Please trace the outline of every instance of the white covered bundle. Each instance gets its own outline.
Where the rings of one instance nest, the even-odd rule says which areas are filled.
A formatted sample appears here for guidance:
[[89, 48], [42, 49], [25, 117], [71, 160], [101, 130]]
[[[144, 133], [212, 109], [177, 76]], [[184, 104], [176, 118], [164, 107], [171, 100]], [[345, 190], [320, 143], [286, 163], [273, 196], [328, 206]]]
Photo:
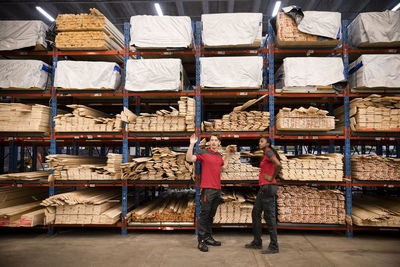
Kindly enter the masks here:
[[201, 18], [202, 24], [202, 39], [204, 45], [210, 47], [242, 45], [255, 46], [253, 45], [260, 46], [262, 37], [262, 13], [222, 13], [218, 14], [202, 14]]
[[109, 62], [80, 61], [79, 61], [58, 61], [55, 75], [54, 86], [58, 88], [69, 89], [118, 89], [121, 79], [121, 71], [117, 63]]
[[241, 57], [204, 57], [200, 58], [200, 70], [201, 86], [203, 87], [218, 88], [216, 87], [231, 88], [243, 87], [252, 88], [257, 88], [261, 87], [262, 81], [263, 57], [257, 56], [245, 56]]
[[352, 62], [349, 66], [349, 78], [350, 88], [370, 87], [368, 88], [377, 87], [396, 88], [400, 88], [400, 55], [361, 55], [356, 61]]
[[45, 89], [48, 81], [49, 75], [51, 72], [49, 65], [39, 60], [0, 60], [0, 88], [15, 88], [22, 89], [36, 88]]
[[131, 91], [163, 91], [172, 90], [176, 91], [183, 88], [183, 68], [181, 59], [171, 58], [164, 59], [143, 59], [135, 60], [131, 59], [127, 61], [126, 72], [126, 82], [125, 89]]
[[158, 16], [141, 15], [137, 16], [132, 16], [130, 22], [131, 26], [130, 30], [131, 38], [130, 44], [139, 48], [165, 48], [169, 47], [180, 48], [186, 48], [191, 46], [192, 38], [192, 26], [190, 17], [186, 16]]
[[360, 13], [348, 27], [348, 32], [351, 45], [355, 47], [382, 46], [400, 45], [400, 11], [386, 11], [382, 12], [372, 12]]
[[0, 51], [5, 51], [18, 49], [35, 46], [38, 44], [46, 48], [47, 46], [45, 39], [48, 26], [41, 21], [37, 20], [17, 20], [13, 21], [5, 20], [0, 22]]
[[327, 86], [345, 80], [344, 73], [344, 67], [341, 57], [335, 57], [323, 58], [321, 57], [288, 57], [283, 60], [283, 63], [276, 73], [276, 88], [304, 87], [313, 86]]

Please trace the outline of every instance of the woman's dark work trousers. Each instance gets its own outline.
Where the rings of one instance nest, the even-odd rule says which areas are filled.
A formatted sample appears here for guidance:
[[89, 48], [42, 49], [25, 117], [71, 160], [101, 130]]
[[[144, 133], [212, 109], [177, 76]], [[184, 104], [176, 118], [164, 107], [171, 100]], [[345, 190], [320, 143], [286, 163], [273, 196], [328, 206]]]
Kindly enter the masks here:
[[214, 217], [216, 213], [218, 207], [221, 202], [221, 190], [217, 189], [207, 188], [203, 188], [201, 192], [201, 196], [200, 203], [201, 203], [200, 210], [200, 216], [198, 220], [198, 241], [203, 240], [211, 236], [212, 232], [212, 226]]
[[264, 218], [268, 227], [268, 231], [270, 236], [270, 240], [269, 249], [278, 249], [277, 234], [276, 219], [273, 212], [274, 204], [274, 197], [276, 194], [278, 188], [276, 184], [261, 185], [255, 201], [252, 212], [252, 221], [254, 240], [257, 244], [262, 244], [262, 238], [261, 240], [262, 233], [262, 229], [261, 216], [264, 211]]

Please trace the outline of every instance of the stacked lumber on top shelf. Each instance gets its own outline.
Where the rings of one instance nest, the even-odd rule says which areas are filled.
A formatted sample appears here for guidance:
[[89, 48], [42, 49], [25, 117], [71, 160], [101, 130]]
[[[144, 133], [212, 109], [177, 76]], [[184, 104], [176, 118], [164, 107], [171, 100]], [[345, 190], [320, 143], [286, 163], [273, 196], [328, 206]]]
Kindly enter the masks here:
[[186, 190], [177, 192], [171, 191], [166, 192], [159, 197], [148, 203], [131, 211], [126, 217], [133, 222], [194, 222], [195, 210], [195, 201], [194, 197], [195, 195], [193, 191]]
[[38, 105], [39, 104], [32, 105], [17, 103], [0, 103], [0, 132], [48, 132], [50, 129], [50, 109], [48, 106]]
[[[120, 201], [121, 197], [121, 191], [117, 189], [103, 188], [86, 188], [88, 189], [78, 190], [71, 192], [56, 195], [48, 198], [42, 201], [41, 205], [46, 207], [45, 213], [46, 215], [46, 224], [56, 223], [57, 224], [115, 224], [120, 220], [122, 209]], [[128, 209], [132, 208], [132, 204], [128, 203]]]
[[[388, 96], [384, 97], [374, 94], [364, 98], [356, 98], [350, 101], [350, 127], [353, 132], [398, 132], [400, 129], [400, 97], [394, 97]], [[344, 106], [335, 109], [335, 117], [340, 120], [337, 125], [339, 129], [343, 129], [344, 125]]]
[[215, 119], [213, 122], [205, 121], [202, 124], [202, 130], [207, 132], [218, 131], [262, 131], [266, 130], [269, 126], [270, 116], [269, 112], [253, 111], [243, 111], [252, 105], [263, 99], [267, 95], [265, 95], [257, 99], [253, 99], [248, 101], [244, 104], [240, 106], [235, 107], [231, 113], [223, 115], [222, 119]]
[[284, 107], [280, 109], [276, 117], [276, 129], [284, 131], [327, 131], [335, 129], [335, 117], [326, 115], [330, 112], [323, 110], [314, 107], [310, 107], [307, 109], [301, 107], [297, 109], [293, 109]]
[[61, 115], [54, 116], [55, 126], [55, 131], [58, 132], [121, 132], [122, 128], [122, 123], [121, 116], [122, 115], [118, 114], [114, 117], [110, 116], [110, 115], [83, 105], [78, 105], [75, 104], [71, 105], [66, 106], [74, 110], [72, 111], [74, 112]]
[[345, 224], [345, 198], [342, 192], [338, 190], [323, 190], [307, 186], [279, 186], [277, 197], [278, 217], [278, 222], [297, 223], [333, 224]]
[[108, 153], [108, 159], [102, 158], [85, 156], [69, 155], [60, 154], [50, 155], [46, 156], [46, 161], [49, 165], [50, 170], [54, 170], [54, 174], [49, 176], [49, 181], [60, 180], [120, 180], [121, 178], [120, 168], [122, 161], [122, 155], [118, 154]]
[[155, 113], [157, 114], [141, 113], [139, 117], [133, 113], [129, 110], [125, 108], [122, 113], [122, 121], [128, 122], [128, 132], [193, 132], [195, 129], [195, 101], [193, 98], [185, 97], [180, 97], [180, 99], [178, 102], [179, 108], [170, 107], [172, 111], [164, 110], [160, 110]]
[[132, 159], [132, 162], [124, 163], [121, 166], [122, 179], [141, 180], [176, 180], [191, 181], [193, 174], [193, 166], [186, 161], [185, 157], [185, 153], [180, 153], [173, 151], [166, 147], [162, 148], [157, 148], [152, 148], [152, 157], [136, 158]]
[[48, 180], [47, 179], [50, 173], [49, 171], [35, 171], [31, 172], [27, 172], [13, 173], [4, 174], [0, 175], [0, 180], [9, 180], [28, 181], [32, 181], [44, 179]]
[[40, 205], [40, 200], [45, 199], [48, 195], [48, 189], [44, 188], [20, 188], [2, 187], [0, 190], [0, 226], [4, 226], [21, 227], [19, 226], [31, 227], [44, 224], [44, 210]]
[[400, 181], [400, 159], [380, 156], [373, 154], [366, 154], [362, 155], [351, 155], [351, 173], [352, 179], [371, 181]]
[[392, 227], [400, 227], [400, 199], [395, 197], [381, 197], [364, 196], [360, 198], [354, 197], [352, 205], [352, 221], [355, 225], [362, 226], [369, 226]]
[[343, 160], [344, 158], [342, 154], [334, 153], [330, 154], [314, 155], [308, 154], [295, 156], [280, 154], [281, 160], [282, 168], [279, 174], [279, 177], [284, 180], [303, 181], [334, 181], [338, 182], [343, 181], [344, 174], [343, 169], [344, 165]]

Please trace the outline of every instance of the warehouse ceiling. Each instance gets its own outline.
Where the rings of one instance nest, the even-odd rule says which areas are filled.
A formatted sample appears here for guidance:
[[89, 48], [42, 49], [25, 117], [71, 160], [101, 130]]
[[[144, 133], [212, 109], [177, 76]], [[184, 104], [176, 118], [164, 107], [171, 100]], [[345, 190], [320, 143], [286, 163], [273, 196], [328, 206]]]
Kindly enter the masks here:
[[[264, 23], [270, 18], [276, 1], [274, 0], [228, 0], [224, 1], [198, 0], [181, 0], [171, 1], [167, 0], [151, 1], [118, 1], [120, 0], [98, 1], [91, 0], [85, 1], [76, 0], [50, 1], [9, 0], [7, 1], [0, 1], [0, 19], [5, 20], [42, 20], [49, 24], [50, 22], [39, 13], [35, 7], [40, 6], [52, 16], [55, 18], [58, 14], [71, 13], [75, 14], [82, 13], [89, 13], [89, 9], [94, 7], [101, 11], [104, 15], [122, 31], [124, 22], [129, 22], [131, 16], [136, 15], [158, 15], [153, 4], [159, 2], [164, 15], [179, 16], [190, 16], [193, 21], [201, 21], [201, 14], [216, 13], [247, 12], [260, 12], [264, 14]], [[329, 11], [336, 11], [342, 13], [342, 19], [353, 20], [357, 14], [361, 12], [381, 11], [392, 9], [400, 0], [294, 0], [282, 0], [281, 7], [292, 5], [298, 5], [304, 10]], [[263, 26], [265, 35], [266, 27]]]

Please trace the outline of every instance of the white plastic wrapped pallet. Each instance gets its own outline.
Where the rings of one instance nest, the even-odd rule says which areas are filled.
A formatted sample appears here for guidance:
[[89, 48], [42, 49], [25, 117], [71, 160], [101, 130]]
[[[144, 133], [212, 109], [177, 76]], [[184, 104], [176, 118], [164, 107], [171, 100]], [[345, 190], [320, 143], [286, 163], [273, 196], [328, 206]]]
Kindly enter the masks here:
[[166, 59], [145, 59], [133, 60], [131, 59], [127, 61], [126, 72], [126, 82], [125, 89], [131, 91], [169, 91], [173, 90], [176, 91], [182, 89], [183, 69], [182, 63], [180, 59], [172, 58], [168, 58]]
[[283, 59], [283, 63], [276, 73], [275, 75], [276, 83], [276, 88], [281, 89], [291, 87], [324, 86], [330, 85], [341, 81], [345, 80], [344, 73], [344, 67], [342, 59], [339, 57], [322, 58], [318, 57], [292, 57]]
[[400, 88], [400, 55], [361, 55], [356, 61], [352, 62], [349, 66], [349, 78], [350, 88], [370, 87], [368, 88], [377, 87], [396, 88]]
[[66, 60], [58, 62], [55, 74], [54, 86], [58, 88], [69, 89], [118, 89], [121, 79], [121, 71], [117, 63], [109, 62], [76, 61], [70, 61]]
[[45, 89], [48, 81], [49, 75], [51, 72], [51, 68], [45, 63], [39, 60], [0, 60], [0, 88], [14, 88], [23, 89], [36, 88]]
[[131, 39], [130, 44], [139, 48], [164, 48], [168, 47], [181, 48], [185, 48], [190, 47], [192, 40], [192, 26], [190, 17], [184, 16], [155, 16], [142, 15], [138, 16], [132, 16], [130, 20], [131, 28], [130, 27]]
[[262, 85], [262, 79], [263, 57], [257, 56], [240, 56], [238, 57], [204, 57], [200, 58], [200, 77], [201, 81], [200, 85], [203, 87], [218, 88], [216, 87], [231, 88], [241, 87], [258, 88]]
[[0, 21], [0, 51], [5, 51], [18, 49], [35, 46], [40, 43], [46, 49], [47, 45], [45, 41], [46, 33], [48, 26], [41, 21], [37, 20], [31, 20], [21, 21], [23, 20], [11, 21], [6, 20], [4, 21]]
[[379, 44], [381, 46], [389, 45], [395, 42], [400, 42], [400, 11], [385, 11], [383, 12], [374, 12], [360, 13], [353, 21], [348, 27], [349, 38], [351, 45], [355, 47], [362, 46], [370, 46], [375, 44]]
[[202, 24], [202, 39], [205, 46], [218, 46], [241, 45], [253, 45], [257, 40], [261, 45], [262, 33], [262, 13], [222, 13], [220, 14], [202, 14], [201, 18]]

